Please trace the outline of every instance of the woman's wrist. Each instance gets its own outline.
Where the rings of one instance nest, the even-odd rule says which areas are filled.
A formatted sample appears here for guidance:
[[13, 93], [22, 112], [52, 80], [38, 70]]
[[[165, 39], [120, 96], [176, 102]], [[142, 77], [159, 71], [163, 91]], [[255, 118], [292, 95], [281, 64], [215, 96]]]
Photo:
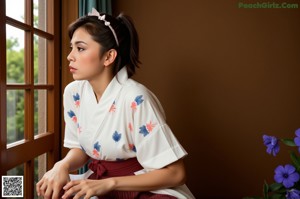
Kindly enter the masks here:
[[109, 178], [107, 179], [108, 181], [108, 185], [110, 188], [110, 190], [117, 190], [117, 186], [118, 182], [117, 184], [117, 178], [111, 177], [113, 178]]
[[70, 164], [67, 162], [62, 160], [60, 161], [59, 161], [55, 163], [55, 167], [59, 167], [57, 168], [60, 169], [65, 170], [69, 172], [70, 170]]

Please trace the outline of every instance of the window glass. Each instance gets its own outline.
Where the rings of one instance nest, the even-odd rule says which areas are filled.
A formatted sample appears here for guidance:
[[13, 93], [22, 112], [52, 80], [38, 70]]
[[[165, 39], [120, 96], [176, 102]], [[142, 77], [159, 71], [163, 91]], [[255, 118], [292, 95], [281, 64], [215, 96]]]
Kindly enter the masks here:
[[46, 6], [47, 4], [47, 0], [34, 0], [33, 8], [34, 22], [34, 27], [44, 31], [48, 30], [47, 29], [47, 20], [46, 22], [47, 12]]
[[24, 34], [25, 36], [24, 31], [9, 25], [6, 25], [6, 55], [7, 61], [6, 59], [7, 71], [7, 83], [20, 83], [24, 84]]
[[7, 175], [15, 176], [14, 175], [20, 176], [24, 176], [24, 164], [23, 164], [21, 165], [20, 165], [11, 169], [7, 171]]
[[12, 18], [21, 22], [24, 22], [25, 10], [25, 0], [6, 0], [6, 14], [7, 16]]
[[[46, 172], [47, 160], [47, 156], [46, 154], [46, 153], [39, 156], [34, 159], [34, 182], [33, 187], [35, 187], [37, 182], [41, 179]], [[36, 189], [34, 189], [34, 197], [35, 195], [34, 199], [35, 199], [39, 198], [37, 196]]]
[[7, 144], [8, 144], [24, 139], [24, 115], [25, 117], [24, 108], [24, 90], [8, 90], [7, 93]]
[[47, 130], [47, 90], [35, 90], [34, 93], [34, 135], [39, 135], [37, 134], [45, 133]]
[[34, 80], [35, 84], [46, 84], [47, 82], [47, 40], [44, 38], [34, 35]]

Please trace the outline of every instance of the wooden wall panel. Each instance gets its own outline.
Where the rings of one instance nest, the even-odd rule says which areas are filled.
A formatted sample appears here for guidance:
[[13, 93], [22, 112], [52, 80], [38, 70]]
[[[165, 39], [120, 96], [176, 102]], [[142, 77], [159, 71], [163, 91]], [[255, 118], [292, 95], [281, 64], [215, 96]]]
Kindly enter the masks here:
[[134, 78], [147, 86], [157, 95], [165, 109], [168, 123], [189, 154], [185, 160], [188, 173], [188, 185], [197, 198], [214, 199], [237, 199], [249, 195], [261, 195], [264, 181], [272, 182], [275, 168], [280, 164], [286, 164], [289, 160], [287, 151], [282, 152], [275, 158], [266, 154], [262, 139], [263, 133], [280, 137], [293, 137], [296, 129], [300, 127], [300, 97], [299, 86], [300, 62], [299, 58], [300, 50], [300, 9], [240, 9], [237, 1], [206, 1], [154, 0], [150, 1], [128, 0], [114, 0], [113, 7], [115, 15], [122, 11], [132, 17], [136, 24], [140, 37], [142, 67]]

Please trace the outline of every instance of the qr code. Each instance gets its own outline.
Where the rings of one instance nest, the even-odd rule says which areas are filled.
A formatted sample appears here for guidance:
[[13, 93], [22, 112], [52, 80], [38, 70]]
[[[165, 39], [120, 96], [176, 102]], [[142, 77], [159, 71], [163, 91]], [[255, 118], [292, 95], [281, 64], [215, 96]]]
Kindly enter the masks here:
[[23, 197], [23, 176], [2, 176], [2, 197]]

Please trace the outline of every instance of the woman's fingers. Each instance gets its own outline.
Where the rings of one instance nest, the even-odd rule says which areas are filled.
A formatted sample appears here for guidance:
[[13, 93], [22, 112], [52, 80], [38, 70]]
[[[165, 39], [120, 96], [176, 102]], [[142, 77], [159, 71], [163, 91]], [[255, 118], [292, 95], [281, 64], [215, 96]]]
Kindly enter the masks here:
[[51, 185], [52, 191], [52, 199], [60, 199], [61, 189], [62, 191], [62, 185], [56, 182], [55, 182]]
[[37, 183], [36, 188], [38, 196], [44, 196], [45, 199], [56, 199], [60, 198], [62, 187], [62, 186], [57, 183], [50, 180], [44, 179]]
[[47, 191], [43, 193], [45, 194], [42, 195], [44, 195], [44, 199], [52, 199], [52, 192], [53, 190], [51, 186], [48, 186], [46, 190]]
[[41, 195], [45, 195], [46, 190], [48, 186], [47, 185], [47, 181], [44, 181], [42, 185], [40, 187], [40, 193]]
[[72, 180], [74, 181], [70, 181], [62, 188], [65, 190], [67, 190], [74, 186], [79, 184], [81, 181], [82, 180]]
[[[81, 184], [80, 183], [80, 180], [74, 180], [76, 181], [71, 181], [66, 184], [63, 188], [65, 191], [64, 196], [63, 194], [62, 198], [65, 199], [75, 194], [76, 193], [78, 193], [75, 195], [81, 194], [76, 192], [79, 192], [81, 189], [81, 187], [77, 185]], [[72, 198], [75, 199], [75, 197]]]
[[41, 179], [36, 185], [36, 191], [38, 196], [42, 195], [41, 194], [41, 186], [43, 183], [43, 179]]
[[[74, 199], [80, 199], [81, 197], [86, 195], [87, 194], [83, 192], [85, 191], [81, 191], [77, 193], [76, 194], [73, 198]], [[88, 198], [90, 198], [89, 196]]]

